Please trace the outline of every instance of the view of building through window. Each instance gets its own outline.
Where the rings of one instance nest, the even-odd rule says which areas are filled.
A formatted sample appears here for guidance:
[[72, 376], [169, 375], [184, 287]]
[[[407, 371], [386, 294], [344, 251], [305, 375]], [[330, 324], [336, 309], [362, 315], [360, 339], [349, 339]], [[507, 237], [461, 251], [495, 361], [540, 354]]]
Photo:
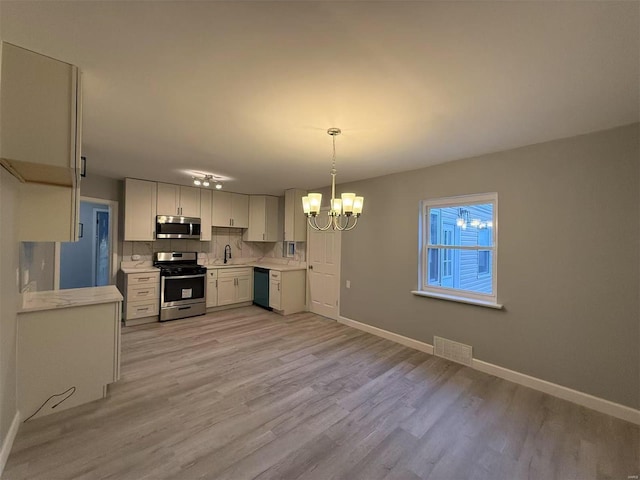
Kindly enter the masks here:
[[[452, 204], [456, 199], [430, 200], [425, 202], [424, 213], [423, 237], [422, 241], [424, 250], [422, 270], [423, 274], [421, 290], [434, 290], [438, 291], [455, 290], [495, 297], [495, 285], [493, 276], [496, 234], [494, 226], [496, 224], [494, 195], [490, 194], [481, 196], [486, 203], [466, 203]], [[464, 201], [466, 197], [459, 197], [460, 201]]]

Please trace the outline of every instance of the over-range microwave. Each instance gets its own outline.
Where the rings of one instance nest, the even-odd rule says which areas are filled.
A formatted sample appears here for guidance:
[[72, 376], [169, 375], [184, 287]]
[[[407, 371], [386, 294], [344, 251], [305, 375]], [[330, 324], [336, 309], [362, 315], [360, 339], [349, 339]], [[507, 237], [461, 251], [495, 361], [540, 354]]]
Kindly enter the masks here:
[[158, 215], [156, 219], [156, 239], [200, 239], [201, 233], [201, 219], [193, 217], [173, 216]]

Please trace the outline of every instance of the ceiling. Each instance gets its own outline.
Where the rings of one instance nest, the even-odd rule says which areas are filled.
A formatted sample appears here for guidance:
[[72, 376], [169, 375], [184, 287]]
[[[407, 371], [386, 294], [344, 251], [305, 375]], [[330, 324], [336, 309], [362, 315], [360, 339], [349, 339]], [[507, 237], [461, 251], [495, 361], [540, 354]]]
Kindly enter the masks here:
[[83, 73], [84, 114], [83, 155], [88, 157], [89, 172], [117, 178], [130, 177], [189, 184], [188, 169], [228, 178], [224, 188], [235, 192], [277, 194], [290, 187], [309, 189], [330, 183], [331, 137], [326, 134], [327, 127], [340, 127], [344, 133], [336, 139], [338, 183], [424, 167], [429, 165], [608, 128], [639, 121], [640, 2], [312, 2], [218, 2], [2, 1], [0, 8], [2, 39], [79, 66]]

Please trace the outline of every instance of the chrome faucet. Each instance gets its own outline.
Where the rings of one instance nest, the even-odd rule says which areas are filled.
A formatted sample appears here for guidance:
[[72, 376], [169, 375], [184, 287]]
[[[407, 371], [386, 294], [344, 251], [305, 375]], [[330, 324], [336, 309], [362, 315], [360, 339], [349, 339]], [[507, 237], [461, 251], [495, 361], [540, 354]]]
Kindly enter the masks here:
[[[231, 246], [228, 244], [226, 244], [224, 250], [224, 263], [226, 264], [228, 260], [232, 258], [231, 251]], [[228, 252], [228, 257], [227, 255]]]

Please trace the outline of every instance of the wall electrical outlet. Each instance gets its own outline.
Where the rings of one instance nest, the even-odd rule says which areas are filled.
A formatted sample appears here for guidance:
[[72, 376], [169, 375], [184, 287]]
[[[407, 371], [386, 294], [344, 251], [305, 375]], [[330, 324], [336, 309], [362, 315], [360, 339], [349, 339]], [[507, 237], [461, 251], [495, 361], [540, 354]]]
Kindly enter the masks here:
[[350, 290], [351, 284], [350, 280], [346, 280], [346, 287], [348, 290], [349, 288]]

